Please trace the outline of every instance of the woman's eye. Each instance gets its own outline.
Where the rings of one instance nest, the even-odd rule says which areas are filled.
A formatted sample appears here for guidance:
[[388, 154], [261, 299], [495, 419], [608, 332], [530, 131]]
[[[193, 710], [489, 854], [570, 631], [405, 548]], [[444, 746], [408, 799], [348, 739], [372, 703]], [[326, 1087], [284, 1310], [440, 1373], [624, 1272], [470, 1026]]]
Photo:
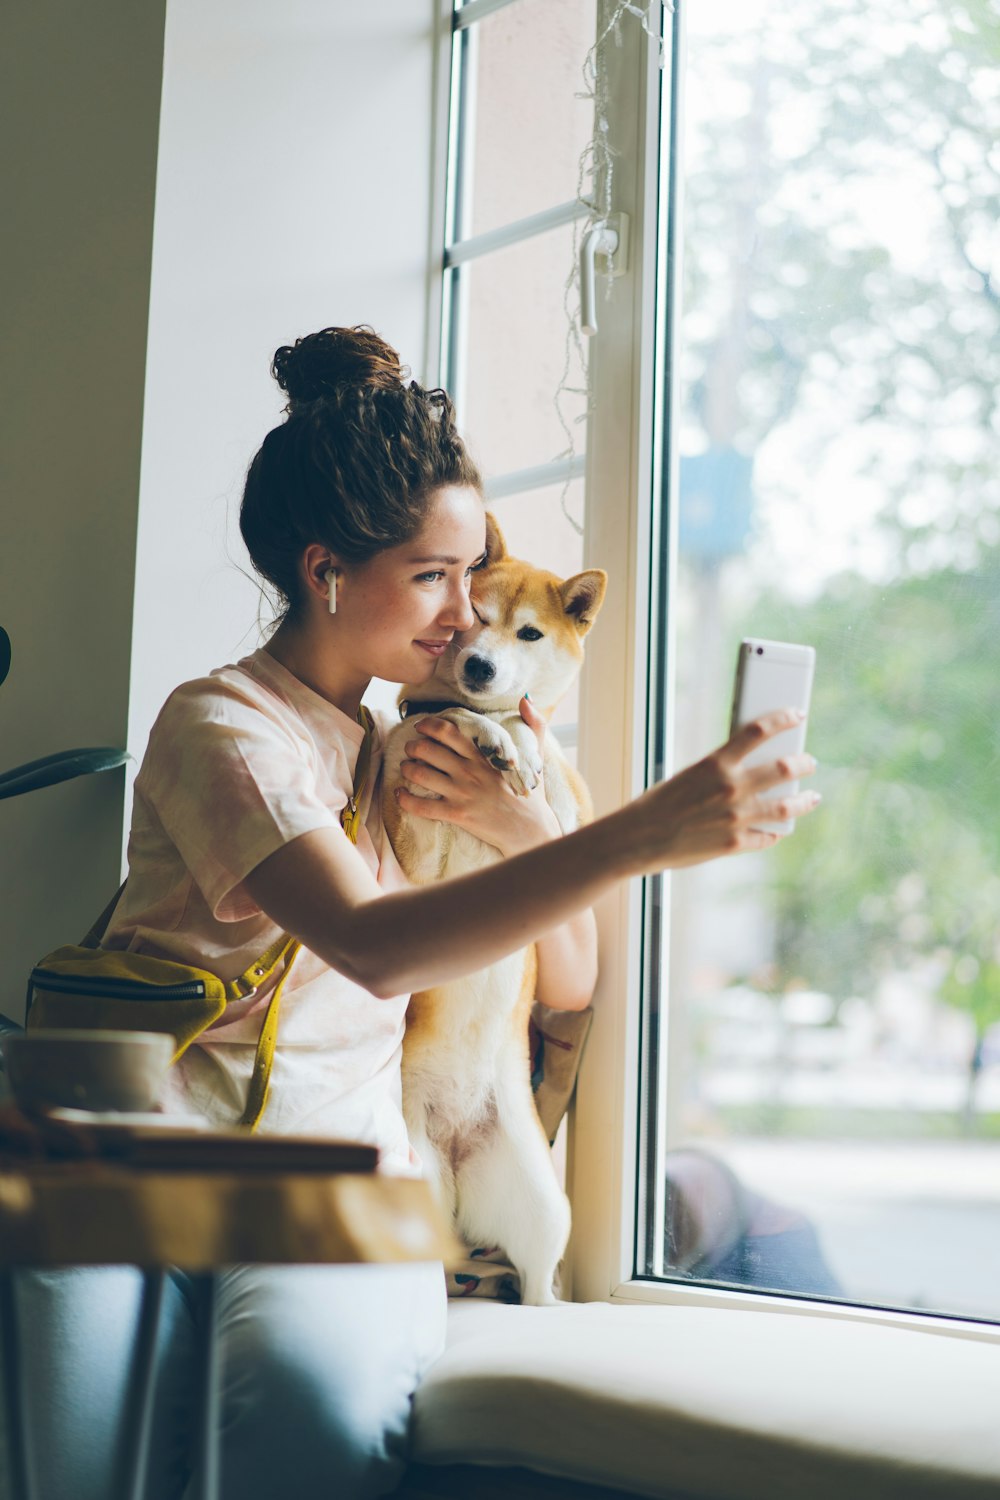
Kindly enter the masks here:
[[543, 633], [532, 626], [524, 626], [519, 629], [517, 633], [518, 639], [529, 641], [536, 641], [543, 638]]
[[416, 576], [418, 582], [435, 582], [445, 577], [442, 571], [438, 570]]

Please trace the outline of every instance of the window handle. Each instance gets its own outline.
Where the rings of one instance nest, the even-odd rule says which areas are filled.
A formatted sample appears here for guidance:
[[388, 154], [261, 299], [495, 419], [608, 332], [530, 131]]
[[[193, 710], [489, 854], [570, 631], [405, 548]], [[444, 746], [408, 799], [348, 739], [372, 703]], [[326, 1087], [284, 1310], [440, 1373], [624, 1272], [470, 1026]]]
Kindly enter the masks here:
[[581, 333], [590, 337], [597, 332], [596, 293], [596, 257], [601, 254], [608, 261], [615, 257], [606, 273], [612, 276], [622, 275], [627, 268], [627, 215], [617, 214], [611, 220], [599, 222], [587, 229], [582, 240], [580, 258]]

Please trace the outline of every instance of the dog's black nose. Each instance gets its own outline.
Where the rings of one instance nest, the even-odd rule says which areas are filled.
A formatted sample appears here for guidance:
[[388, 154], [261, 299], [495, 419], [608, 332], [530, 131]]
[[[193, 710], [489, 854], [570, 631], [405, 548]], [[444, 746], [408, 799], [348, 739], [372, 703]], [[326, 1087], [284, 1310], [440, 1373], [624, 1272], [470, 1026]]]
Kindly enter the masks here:
[[481, 687], [487, 685], [496, 676], [496, 667], [490, 660], [484, 657], [472, 655], [466, 660], [463, 671], [466, 679], [472, 686]]

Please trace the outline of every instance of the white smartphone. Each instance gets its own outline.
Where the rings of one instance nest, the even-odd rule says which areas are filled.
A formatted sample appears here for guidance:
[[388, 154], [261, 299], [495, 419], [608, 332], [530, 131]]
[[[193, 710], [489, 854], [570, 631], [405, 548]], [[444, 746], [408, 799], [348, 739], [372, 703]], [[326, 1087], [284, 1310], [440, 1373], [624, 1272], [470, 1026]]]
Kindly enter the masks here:
[[[741, 642], [736, 672], [730, 733], [766, 712], [784, 708], [798, 708], [808, 715], [815, 664], [815, 650], [810, 646], [747, 637]], [[772, 761], [784, 755], [801, 753], [805, 746], [807, 723], [805, 717], [800, 724], [771, 738], [747, 756], [743, 764], [753, 765]], [[761, 821], [758, 829], [786, 834], [794, 829], [794, 819], [782, 821]], [[783, 783], [764, 794], [769, 798], [783, 797], [797, 792], [798, 780]]]

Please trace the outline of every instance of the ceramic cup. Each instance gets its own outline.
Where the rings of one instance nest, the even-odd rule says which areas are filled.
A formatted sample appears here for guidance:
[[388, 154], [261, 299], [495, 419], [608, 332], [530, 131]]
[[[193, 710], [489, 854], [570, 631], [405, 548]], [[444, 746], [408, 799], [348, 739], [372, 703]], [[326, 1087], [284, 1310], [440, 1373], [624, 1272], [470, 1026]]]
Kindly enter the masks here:
[[19, 1105], [28, 1109], [64, 1107], [95, 1111], [147, 1112], [158, 1106], [175, 1047], [174, 1037], [161, 1033], [103, 1030], [53, 1030], [4, 1036], [2, 1046], [11, 1091]]

